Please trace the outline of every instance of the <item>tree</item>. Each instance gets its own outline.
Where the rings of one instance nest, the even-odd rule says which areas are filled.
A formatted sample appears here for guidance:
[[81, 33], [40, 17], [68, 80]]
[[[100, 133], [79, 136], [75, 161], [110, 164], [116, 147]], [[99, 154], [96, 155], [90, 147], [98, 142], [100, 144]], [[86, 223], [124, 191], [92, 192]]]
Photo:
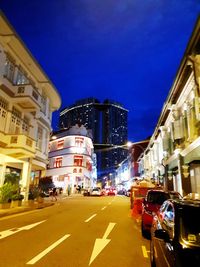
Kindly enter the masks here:
[[48, 189], [55, 187], [54, 182], [53, 184], [52, 178], [51, 176], [47, 176], [42, 178], [39, 180], [39, 189], [40, 187], [42, 191], [48, 191]]

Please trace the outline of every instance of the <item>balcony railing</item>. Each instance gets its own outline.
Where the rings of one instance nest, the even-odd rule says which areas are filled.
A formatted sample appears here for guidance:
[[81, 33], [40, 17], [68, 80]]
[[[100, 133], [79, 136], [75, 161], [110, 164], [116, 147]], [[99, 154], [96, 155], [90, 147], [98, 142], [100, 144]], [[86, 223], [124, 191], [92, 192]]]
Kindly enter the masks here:
[[33, 86], [29, 84], [30, 85], [24, 85], [14, 86], [16, 87], [15, 92], [15, 99], [13, 99], [17, 102], [20, 102], [21, 105], [25, 107], [23, 108], [30, 108], [39, 109], [41, 106], [41, 97], [39, 93], [37, 91]]
[[3, 149], [4, 149], [4, 154], [10, 155], [18, 153], [19, 154], [26, 156], [34, 155], [36, 151], [35, 146], [36, 148], [36, 141], [30, 137], [26, 135], [22, 134], [17, 135], [13, 134], [6, 134], [0, 133], [1, 140], [1, 144], [0, 148]]

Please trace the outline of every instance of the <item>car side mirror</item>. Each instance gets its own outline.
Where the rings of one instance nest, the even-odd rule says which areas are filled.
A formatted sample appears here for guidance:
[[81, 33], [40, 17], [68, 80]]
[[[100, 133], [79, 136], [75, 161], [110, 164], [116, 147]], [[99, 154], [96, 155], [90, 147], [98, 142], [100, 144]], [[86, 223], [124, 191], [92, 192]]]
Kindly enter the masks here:
[[156, 238], [164, 240], [166, 242], [168, 242], [170, 238], [169, 239], [169, 235], [165, 230], [159, 229], [154, 231], [156, 232], [154, 233]]

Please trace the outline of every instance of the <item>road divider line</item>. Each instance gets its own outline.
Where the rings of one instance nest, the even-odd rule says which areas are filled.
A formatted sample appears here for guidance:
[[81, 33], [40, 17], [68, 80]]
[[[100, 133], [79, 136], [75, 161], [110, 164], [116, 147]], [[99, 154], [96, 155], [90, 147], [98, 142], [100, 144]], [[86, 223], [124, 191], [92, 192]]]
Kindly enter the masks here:
[[38, 261], [48, 253], [61, 243], [71, 235], [69, 234], [68, 234], [64, 236], [55, 242], [50, 246], [46, 249], [40, 253], [28, 262], [25, 264], [29, 265], [32, 265], [36, 263]]
[[146, 258], [148, 258], [148, 253], [146, 253], [150, 251], [147, 251], [145, 246], [142, 246], [143, 257], [144, 256]]
[[94, 214], [86, 220], [84, 221], [87, 222], [88, 222], [94, 218], [97, 214]]
[[107, 208], [107, 206], [105, 206], [100, 210], [103, 210]]
[[111, 205], [111, 202], [109, 202], [108, 205]]

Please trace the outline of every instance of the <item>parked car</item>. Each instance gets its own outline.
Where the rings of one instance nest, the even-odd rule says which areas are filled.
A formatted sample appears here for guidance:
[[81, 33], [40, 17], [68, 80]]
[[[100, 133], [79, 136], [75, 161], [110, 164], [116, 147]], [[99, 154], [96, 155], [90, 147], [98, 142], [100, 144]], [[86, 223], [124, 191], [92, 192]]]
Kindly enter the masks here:
[[116, 194], [116, 190], [114, 189], [110, 189], [107, 191], [107, 195], [110, 196], [115, 196]]
[[91, 196], [101, 196], [102, 194], [101, 189], [99, 187], [95, 187], [97, 188], [92, 189]]
[[145, 237], [148, 235], [146, 234], [150, 234], [150, 231], [152, 223], [154, 213], [158, 211], [163, 202], [168, 199], [181, 199], [181, 195], [177, 192], [173, 191], [166, 192], [162, 190], [158, 190], [152, 189], [147, 192], [146, 196], [143, 200], [142, 207], [141, 226], [142, 235]]
[[195, 267], [200, 266], [200, 200], [193, 200], [176, 199], [165, 201], [158, 212], [154, 215], [151, 230], [150, 258], [152, 267], [184, 267], [188, 266]]

